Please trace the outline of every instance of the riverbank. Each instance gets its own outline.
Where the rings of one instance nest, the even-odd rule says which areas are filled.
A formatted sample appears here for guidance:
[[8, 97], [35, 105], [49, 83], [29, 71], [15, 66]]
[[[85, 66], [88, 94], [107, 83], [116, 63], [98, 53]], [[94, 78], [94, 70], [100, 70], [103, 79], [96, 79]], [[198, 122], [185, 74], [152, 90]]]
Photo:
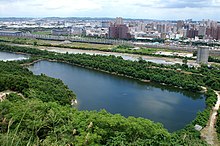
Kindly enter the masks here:
[[[14, 44], [10, 44], [12, 43], [8, 44], [13, 46], [28, 47], [33, 47], [42, 50], [46, 50], [52, 52], [62, 53], [77, 54], [83, 54], [83, 53], [91, 55], [102, 55], [107, 56], [111, 55], [120, 56], [124, 59], [127, 60], [138, 60], [141, 58], [144, 60], [155, 63], [160, 64], [171, 65], [178, 64], [182, 65], [183, 63], [183, 59], [181, 58], [175, 58], [175, 56], [171, 57], [167, 56], [163, 56], [157, 55], [158, 56], [152, 55], [144, 55], [128, 53], [113, 52], [109, 51], [101, 50], [103, 51], [95, 50], [90, 50], [71, 48], [66, 47], [64, 48], [60, 47], [36, 46], [30, 45]], [[196, 62], [196, 60], [188, 59], [187, 62], [188, 65], [193, 66], [199, 66]], [[208, 62], [208, 65], [219, 65], [220, 67], [220, 63], [214, 62]]]
[[[182, 59], [178, 58], [173, 58], [175, 57], [169, 58], [171, 57], [157, 56], [150, 56], [146, 55], [130, 54], [126, 53], [112, 52], [105, 51], [93, 50], [77, 49], [65, 48], [59, 47], [55, 47], [37, 46], [30, 45], [14, 44], [8, 44], [13, 46], [28, 47], [32, 47], [36, 48], [40, 50], [46, 50], [50, 52], [62, 53], [77, 54], [83, 54], [83, 53], [91, 55], [102, 55], [107, 56], [111, 55], [120, 56], [124, 59], [127, 60], [137, 60], [140, 58], [141, 58], [147, 61], [156, 63], [161, 64], [176, 64], [174, 63], [182, 64]], [[189, 65], [190, 64], [194, 64], [195, 62], [195, 60], [188, 60]]]

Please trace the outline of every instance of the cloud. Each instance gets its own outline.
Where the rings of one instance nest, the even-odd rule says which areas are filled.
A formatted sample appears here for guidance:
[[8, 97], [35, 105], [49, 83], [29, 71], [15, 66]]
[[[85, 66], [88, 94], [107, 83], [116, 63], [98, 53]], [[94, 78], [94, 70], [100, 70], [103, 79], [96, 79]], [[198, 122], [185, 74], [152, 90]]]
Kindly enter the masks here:
[[184, 19], [190, 18], [199, 19], [203, 18], [216, 19], [220, 19], [220, 16], [216, 15], [220, 12], [220, 0], [0, 0], [0, 17], [46, 17], [48, 16], [65, 17], [113, 17], [120, 16], [130, 18], [135, 18], [158, 19]]
[[42, 7], [44, 5], [42, 4], [28, 4], [28, 6], [30, 6], [33, 7], [31, 6], [36, 7]]
[[150, 3], [148, 2], [142, 2], [134, 4], [137, 6], [144, 7], [163, 8], [201, 8], [214, 7], [212, 8], [216, 7], [220, 7], [220, 0], [211, 0], [213, 1], [207, 0], [155, 0]]
[[10, 15], [14, 15], [19, 16], [17, 15], [34, 16], [38, 16], [42, 17], [47, 16], [68, 16], [81, 11], [90, 11], [102, 8], [99, 4], [94, 2], [94, 0], [46, 0], [30, 0], [32, 1], [26, 0], [8, 0], [10, 1], [3, 0], [5, 1], [0, 1], [0, 16], [5, 15], [3, 14]]

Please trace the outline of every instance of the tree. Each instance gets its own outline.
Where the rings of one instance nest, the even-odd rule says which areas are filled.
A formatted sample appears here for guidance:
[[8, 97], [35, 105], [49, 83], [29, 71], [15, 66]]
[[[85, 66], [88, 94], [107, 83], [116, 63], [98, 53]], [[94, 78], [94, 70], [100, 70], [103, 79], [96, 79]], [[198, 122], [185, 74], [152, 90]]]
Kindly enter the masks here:
[[38, 45], [36, 40], [35, 42], [34, 40], [33, 45], [36, 46]]
[[185, 57], [182, 61], [184, 65], [187, 65], [188, 61], [189, 60]]

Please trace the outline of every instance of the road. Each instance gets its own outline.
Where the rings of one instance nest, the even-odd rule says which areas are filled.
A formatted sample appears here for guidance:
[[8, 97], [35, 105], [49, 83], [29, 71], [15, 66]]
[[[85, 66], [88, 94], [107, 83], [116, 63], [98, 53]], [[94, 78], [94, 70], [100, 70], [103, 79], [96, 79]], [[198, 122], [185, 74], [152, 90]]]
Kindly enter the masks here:
[[217, 116], [220, 104], [220, 96], [219, 92], [215, 91], [215, 92], [218, 96], [217, 97], [218, 99], [215, 105], [212, 110], [212, 112], [211, 112], [209, 121], [207, 125], [201, 132], [201, 137], [209, 144], [215, 146], [220, 146], [220, 143], [218, 142], [218, 138], [216, 130], [215, 125], [217, 118]]

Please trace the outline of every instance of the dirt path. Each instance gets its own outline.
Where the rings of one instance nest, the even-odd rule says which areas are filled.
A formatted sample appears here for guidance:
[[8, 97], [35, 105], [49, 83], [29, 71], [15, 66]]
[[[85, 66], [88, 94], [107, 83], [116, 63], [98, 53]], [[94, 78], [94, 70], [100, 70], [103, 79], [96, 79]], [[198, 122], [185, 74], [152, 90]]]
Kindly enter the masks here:
[[24, 99], [26, 98], [20, 93], [19, 93], [12, 91], [8, 90], [6, 91], [0, 92], [0, 102], [3, 102], [6, 98], [6, 96], [12, 93], [15, 93], [22, 97]]
[[201, 136], [208, 144], [216, 146], [220, 146], [220, 142], [219, 144], [216, 130], [215, 125], [217, 118], [217, 112], [219, 108], [220, 104], [220, 96], [219, 92], [215, 91], [215, 92], [218, 96], [217, 97], [218, 99], [215, 106], [214, 106], [212, 111], [210, 117], [208, 124], [201, 132]]

